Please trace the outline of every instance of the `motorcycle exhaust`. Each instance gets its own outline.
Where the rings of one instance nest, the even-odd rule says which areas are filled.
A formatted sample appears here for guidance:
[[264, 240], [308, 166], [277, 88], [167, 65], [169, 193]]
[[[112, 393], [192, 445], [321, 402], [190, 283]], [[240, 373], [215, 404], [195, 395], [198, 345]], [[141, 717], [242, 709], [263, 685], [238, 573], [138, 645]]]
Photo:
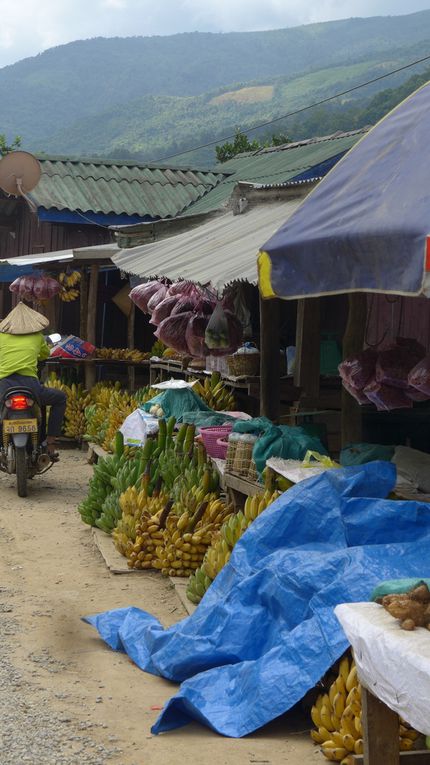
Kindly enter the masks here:
[[51, 463], [51, 459], [49, 455], [47, 454], [42, 454], [38, 456], [37, 463], [37, 469], [39, 470], [43, 470], [47, 468]]

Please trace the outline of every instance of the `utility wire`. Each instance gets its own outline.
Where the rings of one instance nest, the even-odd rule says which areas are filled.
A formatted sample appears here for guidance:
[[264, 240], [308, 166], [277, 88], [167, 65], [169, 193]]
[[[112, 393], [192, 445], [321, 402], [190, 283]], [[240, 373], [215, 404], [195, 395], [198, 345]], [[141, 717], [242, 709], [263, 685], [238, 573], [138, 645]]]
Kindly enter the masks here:
[[[396, 69], [331, 96], [325, 98], [306, 106], [246, 129], [243, 131], [247, 134], [285, 119], [296, 115], [326, 103], [364, 87], [386, 78], [392, 75], [429, 60], [430, 55], [428, 55]], [[157, 164], [173, 158], [215, 145], [219, 144], [235, 137], [237, 132], [206, 143], [198, 145], [186, 150], [165, 156], [165, 157], [151, 161], [149, 164]]]

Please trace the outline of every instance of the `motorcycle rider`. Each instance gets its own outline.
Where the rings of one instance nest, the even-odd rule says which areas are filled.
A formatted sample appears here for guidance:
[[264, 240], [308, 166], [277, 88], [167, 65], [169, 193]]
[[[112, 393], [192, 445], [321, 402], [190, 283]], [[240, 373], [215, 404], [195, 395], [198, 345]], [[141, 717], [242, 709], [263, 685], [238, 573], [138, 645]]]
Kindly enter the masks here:
[[41, 331], [49, 325], [49, 320], [41, 314], [37, 312], [20, 302], [0, 323], [0, 400], [2, 400], [7, 390], [11, 387], [18, 387], [22, 386], [30, 389], [34, 394], [37, 401], [43, 406], [51, 406], [47, 430], [46, 446], [47, 452], [53, 461], [58, 460], [58, 454], [55, 450], [55, 440], [61, 433], [61, 429], [66, 406], [66, 396], [64, 392], [46, 387], [39, 382], [37, 374], [38, 361], [49, 357], [50, 351]]

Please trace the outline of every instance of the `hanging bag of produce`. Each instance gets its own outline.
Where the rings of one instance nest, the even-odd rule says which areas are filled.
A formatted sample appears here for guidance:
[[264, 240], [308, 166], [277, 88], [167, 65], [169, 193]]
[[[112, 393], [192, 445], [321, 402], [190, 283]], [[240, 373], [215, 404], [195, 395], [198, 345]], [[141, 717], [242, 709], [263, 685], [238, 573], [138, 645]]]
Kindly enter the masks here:
[[229, 327], [228, 320], [226, 313], [220, 301], [218, 302], [209, 320], [205, 334], [205, 340], [206, 344], [209, 349], [228, 349], [230, 345]]
[[148, 302], [152, 297], [159, 290], [162, 285], [160, 281], [154, 280], [134, 287], [129, 294], [129, 296], [132, 301], [139, 309], [145, 313], [148, 313]]

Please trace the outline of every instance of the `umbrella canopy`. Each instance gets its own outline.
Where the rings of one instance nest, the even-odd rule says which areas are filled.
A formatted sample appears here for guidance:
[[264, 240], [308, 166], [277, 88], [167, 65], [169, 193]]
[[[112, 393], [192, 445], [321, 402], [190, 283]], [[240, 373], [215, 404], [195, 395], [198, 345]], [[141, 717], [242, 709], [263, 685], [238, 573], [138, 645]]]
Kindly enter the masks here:
[[366, 134], [329, 173], [289, 219], [261, 248], [259, 256], [259, 283], [263, 297], [297, 298], [360, 291], [417, 295], [422, 293], [430, 267], [430, 154], [429, 147], [430, 105], [430, 83], [426, 83], [399, 105]]

